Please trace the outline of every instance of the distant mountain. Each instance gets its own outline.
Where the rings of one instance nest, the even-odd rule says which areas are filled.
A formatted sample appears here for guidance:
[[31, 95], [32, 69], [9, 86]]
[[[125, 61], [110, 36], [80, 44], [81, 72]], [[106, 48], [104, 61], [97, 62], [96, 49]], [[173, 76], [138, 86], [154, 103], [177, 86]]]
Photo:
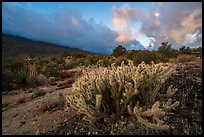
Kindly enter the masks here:
[[46, 57], [53, 56], [61, 55], [61, 54], [66, 53], [75, 54], [73, 53], [82, 54], [95, 54], [93, 53], [76, 48], [67, 47], [59, 45], [40, 41], [36, 41], [29, 39], [17, 36], [2, 34], [2, 64], [3, 64], [9, 61], [17, 58], [21, 58], [30, 54], [42, 56]]
[[148, 44], [150, 45], [145, 49], [151, 51], [155, 50], [155, 48], [152, 44]]
[[133, 41], [130, 43], [129, 42], [126, 46], [128, 51], [129, 50], [145, 50], [145, 48], [139, 41], [135, 40]]

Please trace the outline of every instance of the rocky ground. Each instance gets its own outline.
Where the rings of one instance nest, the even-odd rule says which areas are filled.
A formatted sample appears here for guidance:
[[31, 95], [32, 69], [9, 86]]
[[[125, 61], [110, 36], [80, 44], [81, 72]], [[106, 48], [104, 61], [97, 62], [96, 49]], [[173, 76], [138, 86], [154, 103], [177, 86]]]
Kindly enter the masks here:
[[[72, 93], [71, 88], [66, 88], [60, 89], [55, 85], [42, 86], [40, 87], [30, 89], [18, 90], [11, 91], [7, 94], [2, 95], [2, 135], [15, 134], [33, 134], [56, 135], [87, 135], [91, 134], [100, 135], [202, 135], [202, 64], [200, 59], [200, 62], [177, 63], [177, 69], [176, 73], [169, 78], [161, 89], [164, 92], [172, 83], [174, 88], [179, 88], [172, 100], [178, 100], [180, 103], [179, 107], [170, 114], [166, 120], [166, 123], [171, 126], [173, 126], [176, 128], [171, 128], [167, 131], [160, 131], [147, 128], [142, 125], [138, 123], [133, 118], [124, 116], [115, 123], [111, 123], [107, 124], [102, 121], [98, 121], [97, 123], [93, 124], [83, 120], [81, 116], [77, 115], [76, 112], [66, 105], [62, 107], [54, 107], [54, 109], [48, 109], [47, 111], [43, 111], [43, 104], [45, 104], [47, 99], [54, 100], [61, 98], [59, 97], [64, 97]], [[27, 97], [24, 101], [12, 101], [22, 94]], [[43, 90], [43, 94], [39, 96], [35, 96], [31, 93], [36, 93], [36, 90]], [[9, 103], [5, 102], [9, 100]]]

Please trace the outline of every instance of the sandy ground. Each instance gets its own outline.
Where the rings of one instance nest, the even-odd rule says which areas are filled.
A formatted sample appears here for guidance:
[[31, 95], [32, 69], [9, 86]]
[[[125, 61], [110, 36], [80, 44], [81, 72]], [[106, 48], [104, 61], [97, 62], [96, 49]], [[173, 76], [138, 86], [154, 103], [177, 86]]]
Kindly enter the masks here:
[[[50, 111], [44, 112], [39, 111], [39, 107], [43, 102], [44, 99], [49, 98], [54, 98], [59, 96], [59, 93], [65, 95], [71, 94], [71, 92], [70, 88], [60, 89], [56, 90], [56, 86], [41, 86], [43, 87], [34, 88], [26, 91], [21, 91], [21, 92], [14, 95], [3, 95], [3, 99], [5, 98], [10, 100], [14, 99], [17, 95], [23, 94], [29, 91], [40, 90], [44, 89], [42, 90], [46, 91], [46, 92], [45, 96], [43, 96], [37, 97], [31, 100], [24, 103], [20, 103], [16, 105], [12, 105], [3, 110], [2, 115], [2, 133], [3, 135], [16, 134], [14, 135], [23, 134], [42, 134], [46, 133], [51, 130], [52, 131], [62, 123], [65, 122], [71, 118], [75, 113], [72, 109], [66, 108], [62, 108]], [[17, 91], [13, 91], [14, 93]], [[12, 90], [10, 93], [11, 94]]]

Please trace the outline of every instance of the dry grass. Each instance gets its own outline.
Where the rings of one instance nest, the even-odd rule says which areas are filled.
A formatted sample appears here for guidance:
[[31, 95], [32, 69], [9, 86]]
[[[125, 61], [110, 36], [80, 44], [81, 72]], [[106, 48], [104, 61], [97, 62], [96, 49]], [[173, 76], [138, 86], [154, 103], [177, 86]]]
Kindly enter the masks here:
[[33, 93], [35, 97], [44, 96], [46, 93], [46, 91], [44, 90], [35, 90]]
[[174, 58], [170, 58], [168, 62], [171, 63], [175, 63], [176, 61], [176, 59]]
[[57, 87], [62, 87], [60, 88], [67, 87], [71, 86], [71, 84], [75, 82], [76, 79], [72, 78], [68, 78], [70, 79], [64, 79], [66, 80], [57, 84]]
[[46, 98], [41, 102], [39, 108], [38, 106], [38, 111], [40, 112], [44, 112], [54, 110], [52, 109], [63, 107], [65, 105], [65, 101], [66, 101], [64, 96], [61, 94], [58, 95], [58, 96]]
[[192, 62], [198, 59], [196, 58], [198, 57], [191, 55], [179, 55], [176, 59], [176, 63], [187, 63]]
[[11, 104], [11, 100], [7, 98], [3, 98], [2, 101], [2, 108], [3, 108]]
[[29, 100], [36, 97], [42, 96], [46, 94], [46, 91], [42, 90], [35, 90], [34, 92], [30, 93], [21, 93], [13, 95], [6, 96], [2, 98], [2, 107], [8, 107], [6, 106], [16, 105], [22, 103], [24, 103]]
[[75, 76], [73, 75], [77, 72], [68, 70], [63, 70], [60, 74], [59, 78], [60, 77], [62, 79], [69, 78], [73, 76]]
[[11, 106], [11, 105], [15, 105], [26, 102], [28, 100], [31, 98], [32, 98], [33, 94], [34, 93], [19, 93], [21, 94], [12, 95], [3, 97], [2, 100], [2, 107]]
[[15, 99], [14, 97], [14, 104], [17, 105], [17, 104], [26, 102], [27, 100], [33, 96], [32, 92], [31, 94], [26, 93], [22, 93], [22, 94], [17, 95]]

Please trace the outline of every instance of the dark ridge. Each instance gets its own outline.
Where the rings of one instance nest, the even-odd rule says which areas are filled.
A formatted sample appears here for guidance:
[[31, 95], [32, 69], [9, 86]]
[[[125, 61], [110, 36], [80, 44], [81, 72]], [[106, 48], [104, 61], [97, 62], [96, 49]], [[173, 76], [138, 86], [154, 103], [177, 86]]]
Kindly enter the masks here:
[[35, 55], [46, 57], [54, 56], [58, 56], [66, 53], [69, 54], [87, 54], [85, 55], [92, 54], [97, 54], [95, 53], [94, 53], [86, 51], [76, 48], [74, 48], [66, 46], [59, 45], [41, 41], [37, 41], [22, 37], [18, 36], [11, 35], [7, 34], [2, 34], [2, 64], [6, 63], [11, 60], [21, 58], [26, 56], [30, 54]]

